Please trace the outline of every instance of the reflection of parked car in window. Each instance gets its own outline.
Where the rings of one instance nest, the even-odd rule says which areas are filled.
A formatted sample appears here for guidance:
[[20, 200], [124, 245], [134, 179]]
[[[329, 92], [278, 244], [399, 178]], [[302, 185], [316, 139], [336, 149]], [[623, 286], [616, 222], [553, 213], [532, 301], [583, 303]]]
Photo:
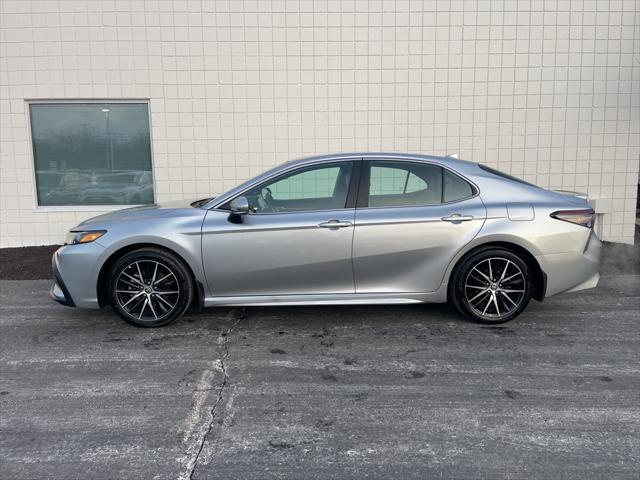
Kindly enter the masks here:
[[37, 173], [37, 187], [39, 194], [39, 198], [42, 199], [46, 193], [58, 187], [61, 181], [61, 179], [65, 174], [59, 171], [39, 170], [35, 173]]
[[90, 186], [80, 193], [80, 201], [84, 204], [142, 204], [153, 203], [153, 193], [151, 172], [145, 171], [139, 171], [137, 172], [115, 173], [96, 175]]
[[[111, 204], [132, 205], [153, 203], [153, 185], [151, 172], [145, 171], [110, 172], [106, 173], [92, 172], [80, 172], [74, 171], [61, 174], [57, 185], [49, 190], [44, 196], [44, 203], [48, 205], [107, 205]], [[39, 172], [39, 179], [43, 172]], [[38, 189], [43, 190], [41, 184]]]

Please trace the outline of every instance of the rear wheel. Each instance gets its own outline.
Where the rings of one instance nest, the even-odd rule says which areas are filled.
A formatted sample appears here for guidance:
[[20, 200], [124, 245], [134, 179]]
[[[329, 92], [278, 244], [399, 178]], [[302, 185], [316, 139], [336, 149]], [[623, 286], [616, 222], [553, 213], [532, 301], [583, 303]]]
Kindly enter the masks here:
[[168, 324], [181, 316], [188, 308], [193, 297], [193, 282], [190, 274], [183, 262], [173, 254], [160, 249], [144, 248], [129, 253], [116, 262], [111, 271], [108, 282], [111, 304], [116, 313], [127, 322], [140, 327], [156, 327]]
[[473, 253], [461, 262], [454, 272], [453, 279], [450, 289], [450, 299], [456, 308], [469, 319], [479, 323], [496, 324], [507, 322], [518, 316], [526, 307], [532, 295], [532, 282], [528, 265], [519, 256], [508, 250], [500, 248], [490, 248]]

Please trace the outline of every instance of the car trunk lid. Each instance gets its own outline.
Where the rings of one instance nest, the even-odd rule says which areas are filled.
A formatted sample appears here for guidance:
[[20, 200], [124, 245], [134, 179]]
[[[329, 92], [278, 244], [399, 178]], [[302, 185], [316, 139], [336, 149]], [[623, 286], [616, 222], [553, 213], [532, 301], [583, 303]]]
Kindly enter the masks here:
[[576, 197], [581, 199], [583, 200], [587, 200], [588, 198], [588, 194], [583, 192], [579, 192], [566, 190], [550, 190], [556, 193], [572, 197]]

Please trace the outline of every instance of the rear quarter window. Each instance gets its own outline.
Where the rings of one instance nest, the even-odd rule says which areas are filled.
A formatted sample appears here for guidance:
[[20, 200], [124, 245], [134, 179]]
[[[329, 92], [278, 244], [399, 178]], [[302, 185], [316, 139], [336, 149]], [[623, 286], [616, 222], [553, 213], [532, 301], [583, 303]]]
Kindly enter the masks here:
[[461, 200], [470, 197], [474, 195], [474, 189], [467, 181], [445, 169], [443, 179], [443, 202], [446, 203]]

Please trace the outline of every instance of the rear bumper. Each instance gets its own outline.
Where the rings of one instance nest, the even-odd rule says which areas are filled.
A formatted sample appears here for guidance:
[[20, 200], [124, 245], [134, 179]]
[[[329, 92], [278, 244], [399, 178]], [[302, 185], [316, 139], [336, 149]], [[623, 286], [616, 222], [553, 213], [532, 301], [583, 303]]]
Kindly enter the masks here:
[[592, 230], [586, 242], [576, 251], [537, 256], [536, 258], [548, 278], [545, 298], [560, 293], [577, 291], [596, 287], [600, 277], [599, 272], [602, 249], [602, 243]]

